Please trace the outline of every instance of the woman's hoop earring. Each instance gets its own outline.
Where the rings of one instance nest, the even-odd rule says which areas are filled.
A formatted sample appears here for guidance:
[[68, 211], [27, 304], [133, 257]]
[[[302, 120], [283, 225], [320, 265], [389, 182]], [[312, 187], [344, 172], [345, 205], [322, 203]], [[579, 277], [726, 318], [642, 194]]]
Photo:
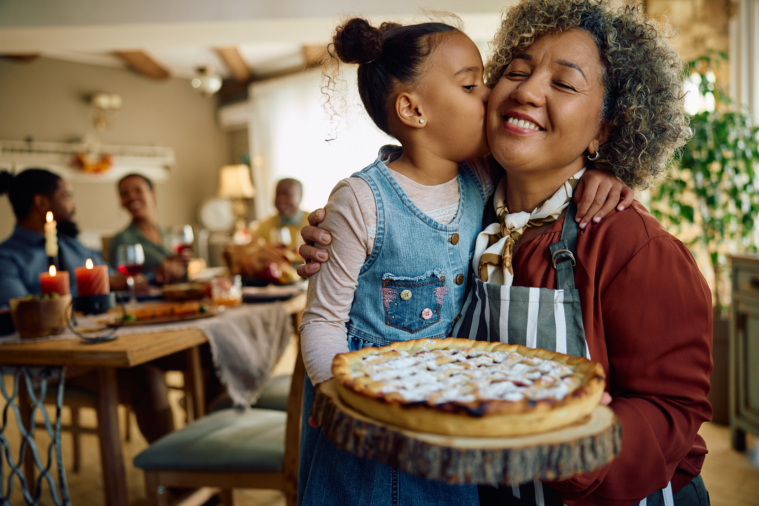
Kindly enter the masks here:
[[592, 158], [590, 155], [587, 155], [587, 159], [591, 161], [593, 161], [597, 160], [600, 156], [600, 152], [598, 151], [597, 150]]
[[420, 124], [424, 124], [425, 120], [424, 122], [424, 119], [420, 119], [419, 122]]

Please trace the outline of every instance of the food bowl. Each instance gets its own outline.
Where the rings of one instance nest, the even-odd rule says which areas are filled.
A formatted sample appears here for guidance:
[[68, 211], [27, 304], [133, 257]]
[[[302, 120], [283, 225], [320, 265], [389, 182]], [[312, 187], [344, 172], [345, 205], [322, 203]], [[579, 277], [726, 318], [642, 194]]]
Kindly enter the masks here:
[[205, 296], [207, 284], [190, 282], [191, 283], [184, 283], [164, 285], [162, 290], [164, 298], [168, 300], [182, 301], [183, 300], [196, 300], [201, 299]]
[[14, 324], [21, 338], [36, 338], [60, 334], [67, 326], [67, 322], [70, 317], [71, 309], [71, 295], [67, 294], [55, 297], [38, 299], [24, 297], [11, 299], [9, 303]]

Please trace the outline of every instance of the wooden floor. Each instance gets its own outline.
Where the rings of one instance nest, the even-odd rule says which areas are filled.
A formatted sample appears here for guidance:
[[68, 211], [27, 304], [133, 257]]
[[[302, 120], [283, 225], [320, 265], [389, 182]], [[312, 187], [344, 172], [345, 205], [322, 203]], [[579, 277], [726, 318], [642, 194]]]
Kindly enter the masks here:
[[[727, 427], [707, 422], [700, 431], [709, 449], [702, 473], [703, 478], [711, 497], [711, 506], [759, 506], [759, 441], [752, 437], [747, 438], [750, 451], [743, 453], [734, 452], [729, 445], [729, 431]], [[64, 464], [73, 506], [104, 506], [104, 497], [101, 477], [99, 448], [96, 436], [83, 435], [83, 446], [82, 469], [79, 474], [73, 474], [71, 458], [71, 435], [63, 434], [62, 441]], [[148, 445], [137, 429], [136, 422], [132, 420], [131, 441], [124, 444], [130, 506], [146, 505], [142, 472], [131, 465], [132, 459]], [[280, 492], [265, 490], [259, 491], [241, 490], [236, 493], [236, 503], [240, 506], [284, 506], [284, 498]], [[286, 352], [275, 373], [283, 373], [293, 370], [296, 349], [292, 345]], [[182, 392], [172, 390], [170, 401], [175, 411], [177, 427], [184, 425], [184, 413], [179, 404]], [[16, 430], [8, 429], [5, 434], [16, 456], [18, 453], [18, 434]], [[83, 424], [95, 427], [95, 412], [84, 409], [81, 416]], [[11, 506], [25, 506], [24, 501], [18, 491], [18, 482], [16, 481]], [[38, 443], [45, 444], [50, 441], [41, 434], [37, 438]], [[16, 424], [13, 415], [9, 415], [9, 425], [15, 428]], [[124, 410], [120, 407], [121, 426], [123, 431]], [[64, 409], [63, 422], [68, 422], [68, 412]], [[181, 376], [168, 378], [171, 381], [181, 381]], [[48, 497], [42, 504], [52, 504]]]
[[749, 450], [744, 453], [735, 452], [730, 445], [730, 434], [727, 426], [711, 423], [705, 423], [699, 432], [706, 442], [708, 451], [702, 471], [702, 476], [710, 496], [712, 506], [759, 506], [759, 440], [751, 436], [747, 437], [747, 446]]

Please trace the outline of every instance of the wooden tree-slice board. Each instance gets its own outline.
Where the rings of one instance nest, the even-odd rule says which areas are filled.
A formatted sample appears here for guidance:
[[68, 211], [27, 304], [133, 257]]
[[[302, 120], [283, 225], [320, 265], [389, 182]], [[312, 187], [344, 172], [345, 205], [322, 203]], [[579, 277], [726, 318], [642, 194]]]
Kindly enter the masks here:
[[612, 461], [621, 451], [621, 426], [610, 408], [599, 406], [588, 416], [576, 424], [549, 432], [526, 436], [489, 438], [455, 437], [412, 431], [378, 421], [360, 413], [347, 405], [340, 398], [333, 379], [319, 386], [311, 413], [328, 438], [339, 448], [350, 452], [359, 457], [372, 459], [417, 476], [451, 483], [468, 484], [514, 485], [535, 480], [558, 480], [598, 469]]

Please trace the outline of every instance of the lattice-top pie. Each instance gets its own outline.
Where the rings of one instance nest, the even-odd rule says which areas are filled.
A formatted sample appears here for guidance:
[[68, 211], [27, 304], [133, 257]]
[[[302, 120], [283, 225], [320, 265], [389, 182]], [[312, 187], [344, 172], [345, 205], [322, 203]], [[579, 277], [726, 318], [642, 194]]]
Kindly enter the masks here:
[[399, 342], [380, 348], [367, 348], [339, 355], [333, 360], [332, 371], [341, 397], [348, 405], [373, 418], [402, 427], [419, 431], [462, 436], [510, 436], [538, 433], [574, 423], [590, 413], [598, 404], [604, 388], [604, 373], [601, 365], [584, 358], [514, 345], [450, 338], [446, 339], [424, 339]]

